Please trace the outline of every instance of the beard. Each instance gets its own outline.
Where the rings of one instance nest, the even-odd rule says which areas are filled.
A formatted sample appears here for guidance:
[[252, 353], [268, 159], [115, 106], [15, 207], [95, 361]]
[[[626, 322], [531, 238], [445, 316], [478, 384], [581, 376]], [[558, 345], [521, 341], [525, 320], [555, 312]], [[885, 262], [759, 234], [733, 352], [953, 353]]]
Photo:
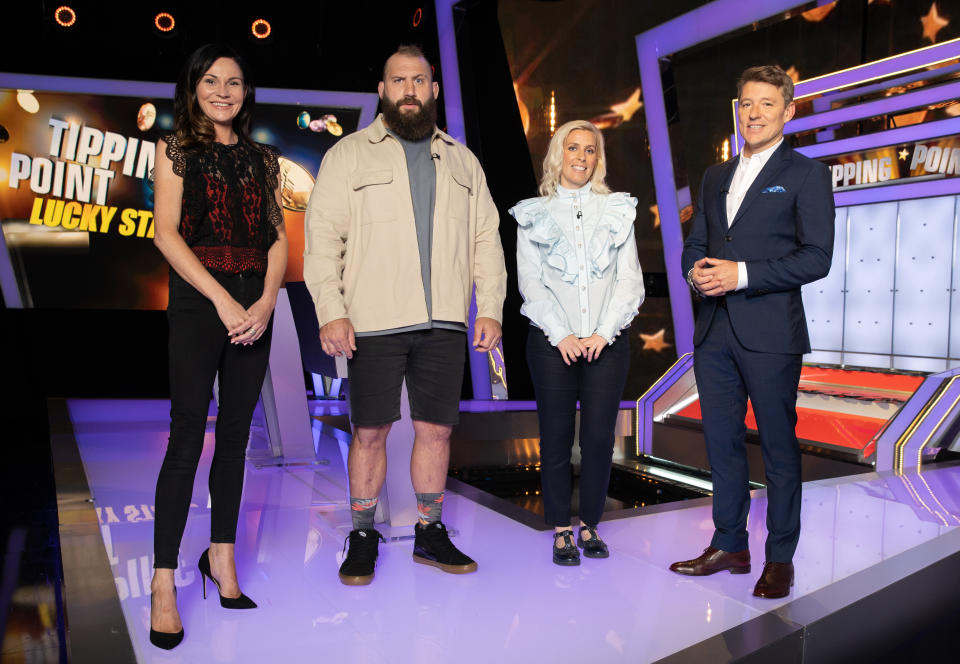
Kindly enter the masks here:
[[[395, 102], [383, 98], [382, 107], [384, 117], [389, 128], [402, 138], [409, 141], [419, 141], [431, 135], [436, 125], [437, 115], [436, 100], [431, 96], [424, 104], [414, 97], [404, 97]], [[414, 112], [402, 111], [400, 105], [414, 102], [420, 109]]]

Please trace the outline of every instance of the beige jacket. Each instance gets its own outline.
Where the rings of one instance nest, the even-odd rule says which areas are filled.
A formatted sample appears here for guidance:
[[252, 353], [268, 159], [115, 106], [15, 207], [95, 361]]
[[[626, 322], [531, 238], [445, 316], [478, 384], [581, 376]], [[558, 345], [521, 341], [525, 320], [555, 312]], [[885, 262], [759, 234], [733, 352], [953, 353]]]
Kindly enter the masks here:
[[[325, 154], [305, 214], [304, 280], [313, 298], [320, 326], [338, 318], [349, 318], [357, 332], [377, 331], [424, 323], [428, 320], [421, 274], [413, 208], [404, 151], [400, 143], [387, 132], [381, 115], [368, 127], [344, 138]], [[506, 272], [498, 229], [499, 215], [487, 187], [484, 174], [475, 156], [463, 145], [437, 129], [432, 136], [431, 152], [436, 154], [436, 182], [431, 273], [433, 319], [467, 323], [472, 287], [476, 285], [477, 315], [500, 321], [506, 288]]]

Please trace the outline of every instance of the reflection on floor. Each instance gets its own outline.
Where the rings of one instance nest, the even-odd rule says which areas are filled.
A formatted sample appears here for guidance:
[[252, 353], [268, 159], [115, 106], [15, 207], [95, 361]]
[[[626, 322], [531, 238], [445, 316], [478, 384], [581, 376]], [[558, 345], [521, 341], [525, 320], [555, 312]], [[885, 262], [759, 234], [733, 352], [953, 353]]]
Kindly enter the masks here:
[[791, 598], [769, 601], [750, 596], [763, 557], [765, 499], [759, 494], [750, 512], [750, 545], [755, 557], [754, 575], [689, 578], [669, 573], [668, 563], [697, 554], [708, 543], [712, 530], [709, 500], [687, 502], [677, 509], [654, 508], [653, 513], [601, 523], [600, 531], [612, 549], [609, 560], [585, 559], [580, 567], [562, 568], [550, 563], [551, 538], [454, 493], [447, 496], [443, 520], [459, 532], [454, 542], [480, 562], [477, 574], [455, 576], [411, 562], [412, 543], [403, 532], [384, 532], [398, 538], [383, 546], [373, 585], [345, 587], [337, 579], [338, 558], [350, 526], [344, 469], [337, 440], [316, 430], [318, 455], [331, 463], [287, 468], [248, 465], [237, 542], [238, 570], [243, 590], [260, 604], [256, 611], [223, 610], [214, 596], [202, 601], [196, 561], [208, 542], [207, 474], [212, 453], [212, 426], [198, 474], [177, 579], [186, 640], [170, 654], [155, 649], [148, 642], [154, 484], [166, 442], [168, 401], [70, 401], [70, 413], [128, 627], [140, 662], [504, 662], [642, 662], [665, 657], [948, 533], [960, 523], [960, 467], [935, 469], [913, 478], [874, 475], [807, 483], [803, 500], [803, 534], [796, 558], [797, 582]]

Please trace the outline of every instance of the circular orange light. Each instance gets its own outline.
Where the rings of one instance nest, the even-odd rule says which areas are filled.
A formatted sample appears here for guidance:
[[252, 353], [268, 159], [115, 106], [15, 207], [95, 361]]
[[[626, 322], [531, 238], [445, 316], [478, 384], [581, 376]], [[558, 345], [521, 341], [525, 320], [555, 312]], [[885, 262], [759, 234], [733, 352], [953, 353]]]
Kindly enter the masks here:
[[422, 19], [422, 8], [417, 8], [413, 15], [413, 19], [412, 23], [413, 27], [418, 27]]
[[69, 27], [75, 24], [76, 20], [76, 12], [70, 7], [65, 5], [57, 8], [54, 13], [55, 20], [61, 27]]
[[156, 15], [154, 20], [154, 24], [157, 29], [162, 32], [169, 32], [173, 30], [175, 26], [175, 21], [173, 16], [169, 13], [165, 12], [161, 12]]
[[255, 38], [261, 39], [265, 39], [271, 34], [272, 30], [270, 23], [266, 20], [261, 18], [252, 22], [251, 29], [252, 33]]

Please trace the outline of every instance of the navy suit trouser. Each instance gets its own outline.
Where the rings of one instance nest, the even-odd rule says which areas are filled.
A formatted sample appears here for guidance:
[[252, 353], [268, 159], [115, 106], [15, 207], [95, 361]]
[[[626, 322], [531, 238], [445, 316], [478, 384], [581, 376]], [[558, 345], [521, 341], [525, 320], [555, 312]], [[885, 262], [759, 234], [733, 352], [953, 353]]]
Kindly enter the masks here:
[[801, 354], [756, 352], [746, 349], [737, 339], [725, 308], [717, 307], [710, 329], [702, 342], [695, 349], [694, 366], [701, 407], [705, 441], [713, 479], [713, 516], [715, 531], [711, 545], [724, 551], [737, 552], [748, 548], [747, 520], [750, 502], [748, 464], [745, 447], [745, 417], [748, 396], [755, 414], [766, 472], [767, 494], [767, 537], [765, 551], [767, 562], [790, 562], [796, 549], [800, 533], [801, 477], [800, 453], [796, 435], [796, 400], [802, 361]]

